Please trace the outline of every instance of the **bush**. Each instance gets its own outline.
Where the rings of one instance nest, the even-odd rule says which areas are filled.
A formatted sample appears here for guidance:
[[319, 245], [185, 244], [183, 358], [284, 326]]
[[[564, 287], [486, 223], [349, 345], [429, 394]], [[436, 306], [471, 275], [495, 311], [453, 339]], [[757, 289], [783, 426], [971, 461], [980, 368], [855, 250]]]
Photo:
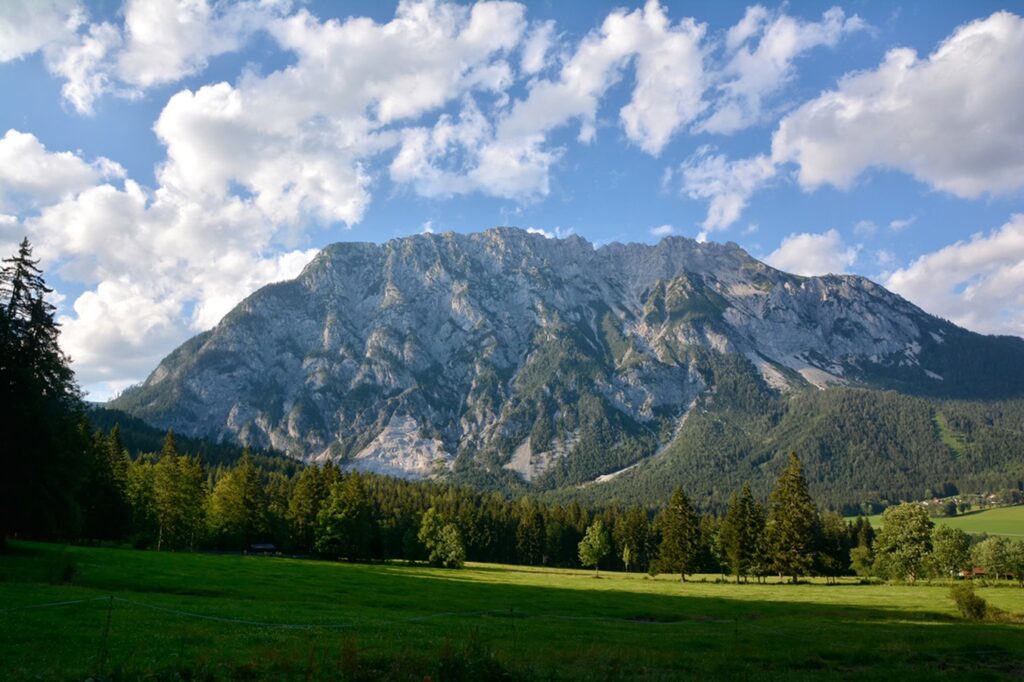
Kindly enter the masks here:
[[987, 611], [987, 604], [985, 600], [975, 594], [973, 584], [966, 582], [951, 587], [950, 596], [954, 601], [959, 611], [964, 618], [974, 621], [980, 621], [985, 619]]
[[466, 680], [511, 680], [517, 677], [502, 664], [496, 656], [483, 645], [478, 630], [473, 629], [462, 647], [455, 646], [448, 638], [444, 640], [437, 665], [438, 679], [459, 682]]

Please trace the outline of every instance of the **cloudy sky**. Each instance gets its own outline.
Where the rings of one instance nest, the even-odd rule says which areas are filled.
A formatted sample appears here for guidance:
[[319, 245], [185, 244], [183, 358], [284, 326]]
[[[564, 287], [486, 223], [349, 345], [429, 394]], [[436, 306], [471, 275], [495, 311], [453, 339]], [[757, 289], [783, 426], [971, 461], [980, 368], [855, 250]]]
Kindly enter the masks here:
[[171, 348], [218, 319], [256, 286], [296, 275], [321, 246], [340, 240], [380, 241], [424, 231], [474, 231], [501, 224], [540, 230], [553, 237], [577, 233], [598, 244], [614, 241], [654, 242], [666, 235], [735, 242], [776, 267], [801, 274], [858, 273], [882, 283], [930, 311], [980, 332], [1024, 334], [1024, 3], [851, 2], [830, 8], [815, 1], [767, 5], [693, 1], [676, 3], [350, 2], [166, 0], [2, 0], [0, 6], [0, 249], [8, 256], [24, 234], [34, 242], [59, 306], [65, 346], [90, 397], [100, 400], [145, 377]]

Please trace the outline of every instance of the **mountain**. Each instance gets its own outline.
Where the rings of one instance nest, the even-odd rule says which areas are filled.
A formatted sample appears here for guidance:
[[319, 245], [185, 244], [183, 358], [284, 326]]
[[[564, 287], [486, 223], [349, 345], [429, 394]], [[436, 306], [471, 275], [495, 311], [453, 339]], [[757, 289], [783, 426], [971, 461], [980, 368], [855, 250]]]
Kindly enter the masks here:
[[[736, 246], [669, 237], [654, 245], [614, 243], [597, 248], [578, 236], [555, 240], [513, 228], [496, 228], [473, 234], [425, 234], [376, 243], [339, 243], [326, 247], [295, 280], [264, 286], [237, 306], [216, 327], [189, 340], [165, 358], [147, 380], [110, 404], [160, 428], [280, 450], [307, 459], [340, 461], [351, 467], [410, 477], [441, 475], [486, 486], [581, 490], [632, 479], [632, 490], [644, 490], [645, 471], [664, 470], [657, 480], [670, 483], [694, 463], [692, 451], [711, 451], [725, 441], [704, 423], [718, 418], [748, 434], [704, 478], [727, 481], [745, 469], [758, 476], [791, 441], [777, 436], [793, 409], [835, 393], [896, 391], [901, 405], [913, 395], [926, 408], [932, 436], [914, 447], [942, 446], [944, 456], [964, 458], [945, 444], [935, 401], [1015, 399], [1024, 395], [1024, 339], [981, 336], [933, 316], [864, 277], [844, 275], [802, 277], [775, 270]], [[1012, 479], [1015, 464], [1008, 461], [961, 464], [953, 478], [998, 471]], [[849, 467], [838, 452], [828, 454], [837, 472]], [[804, 420], [820, 418], [820, 408], [804, 408]], [[682, 457], [691, 464], [665, 469], [665, 462]], [[878, 451], [872, 457], [893, 460], [893, 451]], [[930, 456], [915, 450], [911, 462]]]

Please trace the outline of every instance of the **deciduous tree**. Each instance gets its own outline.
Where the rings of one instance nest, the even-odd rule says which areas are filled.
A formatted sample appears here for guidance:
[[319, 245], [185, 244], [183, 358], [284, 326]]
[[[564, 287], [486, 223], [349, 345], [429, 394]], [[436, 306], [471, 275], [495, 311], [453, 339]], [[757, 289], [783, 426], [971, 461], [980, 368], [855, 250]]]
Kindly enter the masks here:
[[948, 578], [957, 576], [959, 572], [971, 569], [970, 556], [970, 540], [966, 532], [961, 529], [943, 525], [939, 525], [932, 531], [932, 561], [935, 572], [938, 576]]
[[933, 524], [923, 506], [919, 504], [906, 503], [887, 508], [882, 516], [882, 527], [875, 538], [875, 569], [888, 577], [915, 581], [922, 574], [932, 549], [932, 535]]
[[583, 539], [579, 545], [579, 556], [581, 564], [585, 567], [594, 566], [596, 577], [599, 573], [599, 563], [610, 552], [610, 544], [608, 536], [602, 521], [598, 518], [589, 526]]

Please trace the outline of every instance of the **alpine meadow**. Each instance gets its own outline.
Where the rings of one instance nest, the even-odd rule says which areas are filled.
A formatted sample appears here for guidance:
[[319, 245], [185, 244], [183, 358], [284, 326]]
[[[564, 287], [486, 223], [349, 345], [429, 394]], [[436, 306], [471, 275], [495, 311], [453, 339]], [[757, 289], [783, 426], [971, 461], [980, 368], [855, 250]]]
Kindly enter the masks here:
[[0, 497], [0, 678], [7, 680], [1016, 680], [1024, 676], [1024, 121], [1024, 9], [1015, 2], [796, 4], [427, 0], [340, 3], [318, 0], [4, 0], [0, 11]]

